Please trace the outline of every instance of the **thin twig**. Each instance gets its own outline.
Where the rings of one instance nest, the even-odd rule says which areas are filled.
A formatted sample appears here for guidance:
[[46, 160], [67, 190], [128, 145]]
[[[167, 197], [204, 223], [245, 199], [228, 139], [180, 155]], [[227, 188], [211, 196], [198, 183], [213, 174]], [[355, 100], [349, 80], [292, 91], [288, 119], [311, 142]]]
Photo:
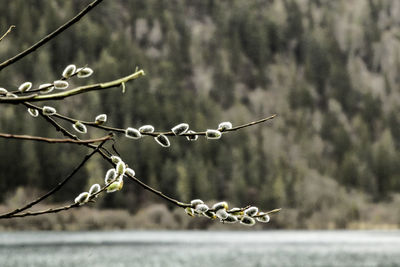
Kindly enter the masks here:
[[145, 75], [144, 70], [140, 70], [129, 75], [109, 82], [93, 84], [84, 86], [77, 87], [73, 89], [56, 93], [51, 94], [41, 95], [37, 94], [37, 93], [25, 96], [17, 97], [0, 97], [0, 103], [7, 103], [14, 104], [23, 103], [27, 101], [32, 102], [44, 101], [55, 100], [61, 100], [65, 98], [95, 90], [101, 90], [115, 87], [119, 87], [121, 84], [138, 78]]
[[12, 29], [16, 27], [15, 25], [11, 25], [7, 31], [3, 34], [4, 35], [0, 37], [0, 43], [12, 30]]
[[19, 135], [3, 133], [0, 133], [0, 138], [17, 139], [24, 140], [37, 141], [51, 143], [69, 143], [82, 144], [86, 144], [100, 142], [111, 139], [112, 137], [113, 136], [109, 135], [99, 138], [93, 139], [79, 140], [69, 139], [49, 138], [37, 136], [25, 135]]
[[15, 217], [14, 214], [19, 213], [25, 210], [30, 208], [38, 203], [42, 201], [51, 195], [52, 195], [62, 188], [86, 163], [94, 154], [96, 154], [108, 139], [105, 139], [98, 145], [96, 149], [95, 149], [90, 153], [84, 157], [84, 158], [81, 162], [67, 177], [51, 190], [45, 194], [33, 201], [24, 206], [25, 207], [18, 208], [13, 211], [0, 215], [0, 219]]
[[9, 59], [0, 64], [0, 71], [10, 65], [16, 62], [24, 57], [29, 54], [33, 52], [40, 47], [57, 36], [58, 35], [70, 27], [77, 22], [90, 11], [96, 6], [102, 2], [104, 0], [96, 0], [91, 3], [84, 9], [74, 17], [70, 20], [51, 33], [46, 36], [36, 43], [24, 51]]

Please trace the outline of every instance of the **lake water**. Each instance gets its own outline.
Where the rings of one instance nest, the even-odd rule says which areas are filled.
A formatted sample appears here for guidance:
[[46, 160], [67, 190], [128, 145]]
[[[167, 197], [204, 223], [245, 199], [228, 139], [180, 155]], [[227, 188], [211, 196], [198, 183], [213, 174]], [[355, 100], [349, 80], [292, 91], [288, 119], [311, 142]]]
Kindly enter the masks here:
[[252, 266], [400, 266], [400, 231], [258, 231], [236, 232], [190, 231], [124, 231], [120, 232], [22, 232], [0, 233], [0, 266], [4, 267], [33, 266], [69, 266], [89, 267], [94, 266], [175, 266], [227, 266], [232, 267], [239, 266], [243, 267]]

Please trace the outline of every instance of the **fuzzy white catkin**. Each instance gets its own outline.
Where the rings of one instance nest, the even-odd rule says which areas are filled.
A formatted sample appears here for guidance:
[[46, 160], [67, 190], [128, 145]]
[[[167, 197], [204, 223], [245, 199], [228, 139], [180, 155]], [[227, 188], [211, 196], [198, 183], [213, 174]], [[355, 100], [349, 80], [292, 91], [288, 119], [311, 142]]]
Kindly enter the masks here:
[[218, 126], [218, 130], [223, 131], [230, 129], [232, 129], [232, 123], [228, 121], [226, 122], [221, 122]]
[[224, 202], [219, 202], [213, 205], [212, 209], [217, 210], [215, 211], [222, 209], [228, 209], [228, 205], [227, 202], [223, 201]]
[[154, 126], [150, 125], [145, 125], [141, 126], [138, 130], [140, 131], [138, 132], [145, 133], [153, 133], [155, 129]]
[[107, 184], [114, 180], [117, 176], [116, 170], [114, 169], [109, 169], [106, 174], [105, 177], [105, 183]]
[[89, 199], [89, 194], [88, 192], [84, 192], [80, 194], [75, 198], [74, 202], [77, 203], [82, 204], [86, 203]]
[[40, 91], [41, 89], [40, 93], [43, 94], [49, 93], [54, 90], [54, 88], [53, 84], [49, 83], [44, 83], [46, 84], [41, 84], [39, 87]]
[[200, 204], [204, 204], [204, 202], [200, 199], [193, 199], [195, 200], [191, 200], [191, 204], [194, 208], [195, 207]]
[[225, 209], [220, 209], [216, 211], [216, 215], [219, 219], [223, 220], [227, 218], [229, 215]]
[[8, 91], [4, 88], [0, 88], [0, 95], [3, 95], [7, 94]]
[[179, 124], [173, 127], [171, 130], [175, 135], [181, 135], [185, 133], [186, 133], [189, 128], [189, 125], [186, 123], [182, 123], [180, 124]]
[[79, 121], [77, 121], [73, 124], [73, 128], [78, 132], [83, 133], [87, 133], [87, 128], [84, 124]]
[[8, 92], [6, 95], [6, 97], [10, 97], [17, 98], [19, 97], [15, 94]]
[[258, 212], [258, 208], [256, 207], [251, 207], [247, 208], [244, 212], [244, 214], [245, 214], [252, 217], [256, 215]]
[[263, 223], [268, 223], [270, 220], [270, 216], [268, 214], [264, 214], [264, 215], [260, 217], [256, 217], [256, 220]]
[[122, 161], [120, 157], [116, 156], [111, 156], [111, 158], [112, 162], [116, 164], [121, 161]]
[[201, 213], [207, 212], [209, 209], [209, 207], [205, 204], [198, 204], [197, 206], [196, 204], [195, 210], [196, 212]]
[[122, 189], [123, 183], [123, 181], [118, 181], [114, 182], [110, 185], [107, 188], [107, 193], [111, 193], [119, 190]]
[[95, 194], [101, 190], [101, 188], [99, 184], [94, 184], [90, 187], [89, 194], [91, 195]]
[[166, 138], [168, 137], [162, 134], [161, 134], [155, 137], [154, 138], [158, 144], [159, 144], [163, 147], [168, 147], [170, 146], [170, 142], [168, 138]]
[[67, 66], [64, 70], [62, 74], [62, 75], [64, 78], [68, 78], [72, 76], [75, 72], [76, 70], [76, 66], [73, 64], [71, 64]]
[[234, 223], [238, 222], [238, 218], [236, 216], [229, 214], [228, 213], [228, 217], [223, 221], [226, 223]]
[[135, 176], [135, 171], [134, 170], [130, 168], [126, 168], [125, 173], [127, 175], [129, 175], [133, 177]]
[[95, 122], [96, 124], [100, 125], [104, 124], [107, 120], [107, 115], [105, 114], [101, 114], [97, 116], [96, 115]]
[[25, 82], [19, 86], [18, 91], [23, 92], [25, 92], [31, 89], [32, 85], [32, 83], [30, 82]]
[[[188, 141], [196, 141], [198, 139], [198, 135], [187, 135], [186, 137]], [[195, 132], [191, 130], [188, 130], [187, 133], [190, 134], [194, 134]]]
[[132, 139], [140, 139], [142, 136], [140, 132], [136, 129], [131, 127], [128, 127], [125, 131], [125, 136]]
[[75, 71], [78, 73], [77, 76], [79, 78], [86, 78], [92, 75], [93, 71], [92, 69], [88, 67], [83, 67], [85, 68], [80, 68]]
[[212, 129], [208, 129], [206, 132], [206, 138], [209, 139], [219, 139], [222, 135], [222, 133], [220, 131]]
[[53, 115], [56, 113], [56, 109], [52, 107], [48, 106], [44, 106], [42, 110], [43, 114], [48, 116]]
[[38, 117], [39, 113], [40, 112], [36, 109], [28, 108], [28, 112], [31, 116], [36, 117]]
[[253, 218], [246, 215], [245, 216], [244, 215], [240, 221], [240, 223], [244, 225], [251, 226], [255, 224], [255, 220]]
[[67, 89], [69, 85], [67, 81], [61, 80], [57, 80], [53, 82], [54, 88], [57, 89], [64, 90], [62, 89]]
[[126, 169], [125, 163], [123, 161], [119, 161], [121, 162], [118, 162], [116, 167], [116, 171], [118, 175], [119, 176], [124, 174]]

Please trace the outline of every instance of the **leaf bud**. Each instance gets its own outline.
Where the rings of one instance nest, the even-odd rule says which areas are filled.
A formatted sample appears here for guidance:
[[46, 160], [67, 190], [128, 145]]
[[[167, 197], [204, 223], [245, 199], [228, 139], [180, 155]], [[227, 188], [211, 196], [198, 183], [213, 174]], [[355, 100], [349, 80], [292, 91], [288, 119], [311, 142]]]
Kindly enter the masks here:
[[219, 219], [224, 220], [227, 218], [228, 218], [229, 215], [225, 209], [220, 209], [216, 211], [216, 215]]
[[47, 116], [54, 115], [56, 113], [56, 109], [52, 107], [48, 106], [44, 106], [42, 110], [42, 113]]
[[106, 174], [105, 177], [105, 183], [107, 184], [114, 180], [117, 176], [116, 170], [114, 169], [109, 169]]
[[225, 223], [234, 223], [238, 222], [238, 218], [235, 216], [231, 214], [228, 214], [228, 217], [222, 221]]
[[203, 215], [208, 218], [211, 219], [215, 219], [216, 217], [215, 213], [209, 210], [205, 212], [204, 211]]
[[[188, 135], [186, 136], [187, 140], [192, 141], [196, 141], [198, 139], [198, 135]], [[188, 130], [187, 133], [190, 134], [194, 134], [195, 132], [191, 130]]]
[[222, 209], [228, 209], [228, 205], [227, 202], [223, 201], [224, 202], [219, 202], [213, 205], [212, 209], [216, 211]]
[[136, 129], [131, 127], [128, 127], [125, 131], [125, 136], [132, 139], [140, 139], [142, 136], [140, 132]]
[[95, 194], [101, 190], [101, 188], [99, 184], [94, 184], [90, 187], [89, 192], [90, 196], [91, 195]]
[[232, 129], [232, 123], [227, 121], [228, 122], [221, 122], [218, 126], [218, 130], [221, 131], [226, 131], [224, 130]]
[[187, 213], [188, 215], [193, 217], [194, 215], [193, 209], [189, 207], [185, 208], [186, 215]]
[[71, 64], [67, 66], [62, 73], [62, 75], [64, 78], [68, 78], [72, 76], [75, 72], [76, 70], [76, 66], [73, 64]]
[[168, 138], [166, 138], [168, 137], [162, 134], [161, 134], [155, 137], [154, 138], [158, 144], [159, 144], [163, 147], [168, 147], [170, 146], [170, 142]]
[[49, 93], [54, 90], [54, 88], [53, 84], [49, 83], [44, 83], [46, 84], [41, 84], [39, 87], [41, 95], [42, 94], [44, 94]]
[[263, 216], [256, 217], [256, 220], [263, 223], [268, 223], [270, 220], [270, 216], [267, 214], [262, 213], [258, 214]]
[[77, 77], [80, 78], [86, 78], [92, 75], [93, 71], [92, 69], [88, 67], [83, 67], [85, 68], [81, 68], [77, 69], [77, 74], [78, 72]]
[[30, 82], [25, 82], [19, 86], [18, 91], [23, 92], [25, 92], [31, 89], [32, 85], [32, 83]]
[[200, 199], [195, 199], [191, 201], [192, 208], [193, 207], [195, 207], [200, 204], [204, 204], [204, 202]]
[[83, 133], [87, 133], [87, 128], [84, 124], [79, 121], [77, 121], [73, 124], [73, 128], [78, 132]]
[[256, 207], [251, 207], [247, 208], [244, 212], [244, 214], [245, 214], [252, 217], [256, 215], [258, 212], [258, 208]]
[[112, 183], [112, 184], [107, 187], [107, 193], [111, 193], [122, 189], [123, 185], [123, 181], [121, 180], [122, 181], [117, 181]]
[[29, 108], [28, 107], [28, 112], [31, 116], [36, 117], [39, 115], [39, 111], [37, 109]]
[[154, 128], [152, 125], [144, 125], [142, 126], [138, 129], [140, 133], [153, 133], [155, 129]]
[[80, 194], [75, 198], [74, 202], [76, 203], [83, 204], [87, 202], [88, 202], [89, 198], [89, 194], [88, 192], [84, 192]]
[[57, 89], [67, 89], [69, 85], [67, 81], [61, 80], [57, 80], [53, 82], [54, 88]]
[[123, 161], [119, 161], [121, 162], [118, 162], [116, 167], [116, 171], [118, 175], [119, 176], [124, 174], [126, 169], [125, 163]]
[[17, 98], [19, 97], [15, 94], [8, 92], [7, 94], [6, 92], [6, 97], [10, 97]]
[[198, 213], [203, 213], [208, 211], [209, 209], [209, 207], [205, 204], [199, 204], [195, 206], [195, 211]]
[[219, 139], [222, 135], [222, 133], [220, 131], [211, 129], [208, 129], [206, 132], [206, 138], [209, 139]]
[[179, 124], [173, 127], [171, 130], [175, 135], [181, 135], [185, 133], [186, 133], [189, 128], [189, 125], [186, 123], [182, 123], [180, 124]]
[[97, 116], [96, 115], [95, 122], [97, 125], [101, 125], [105, 123], [107, 120], [107, 115], [105, 114], [101, 114]]
[[253, 218], [246, 215], [242, 217], [240, 221], [240, 223], [248, 226], [253, 226], [255, 224], [255, 220]]
[[0, 88], [0, 95], [6, 95], [8, 92], [5, 88]]
[[126, 168], [125, 173], [125, 175], [129, 175], [133, 177], [135, 176], [135, 171], [134, 170], [130, 168]]
[[111, 156], [111, 159], [114, 164], [117, 164], [118, 162], [122, 161], [120, 157], [116, 156]]

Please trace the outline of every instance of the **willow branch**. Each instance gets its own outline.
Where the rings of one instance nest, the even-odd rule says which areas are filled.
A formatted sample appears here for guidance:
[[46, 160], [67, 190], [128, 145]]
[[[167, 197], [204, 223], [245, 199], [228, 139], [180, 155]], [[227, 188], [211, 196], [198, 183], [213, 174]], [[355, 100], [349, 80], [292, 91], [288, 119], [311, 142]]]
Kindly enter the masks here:
[[104, 0], [96, 0], [91, 3], [74, 17], [70, 20], [51, 33], [46, 36], [36, 43], [24, 51], [9, 59], [0, 64], [0, 71], [10, 65], [16, 62], [29, 54], [33, 52], [43, 45], [48, 42], [67, 29], [77, 22], [90, 11], [96, 6], [102, 2]]
[[32, 102], [44, 101], [55, 100], [60, 100], [76, 95], [86, 93], [90, 91], [98, 90], [102, 90], [115, 87], [118, 87], [127, 82], [138, 78], [145, 75], [144, 70], [139, 70], [129, 75], [109, 82], [93, 84], [84, 86], [77, 87], [73, 89], [51, 94], [41, 95], [37, 94], [33, 94], [25, 96], [17, 97], [0, 97], [0, 103], [6, 103], [15, 104], [27, 102], [27, 101]]
[[0, 37], [0, 43], [12, 30], [12, 29], [16, 27], [15, 25], [11, 25], [7, 31]]
[[0, 219], [15, 217], [14, 214], [19, 213], [25, 210], [30, 208], [40, 202], [44, 200], [58, 191], [79, 171], [93, 155], [100, 151], [99, 150], [104, 144], [109, 139], [105, 139], [90, 153], [84, 157], [84, 158], [81, 162], [67, 177], [51, 190], [45, 194], [35, 200], [20, 208], [18, 208], [11, 212], [0, 215]]
[[[73, 124], [78, 121], [88, 126], [101, 129], [108, 131], [119, 133], [125, 133], [126, 129], [119, 128], [102, 125], [100, 125], [94, 122], [85, 121], [79, 120], [57, 113], [50, 116], [57, 118], [67, 121]], [[221, 132], [227, 132], [236, 131], [244, 128], [253, 126], [271, 120], [278, 115], [275, 114], [268, 117], [248, 123], [237, 126], [230, 129], [226, 129]], [[140, 133], [143, 135], [151, 136], [155, 137], [161, 134], [168, 136], [177, 136], [171, 131], [158, 131], [160, 132], [146, 133]], [[193, 135], [205, 136], [207, 132], [203, 131], [198, 132], [194, 131], [193, 133], [185, 133], [178, 136], [195, 136]], [[30, 108], [36, 109], [42, 112], [43, 108], [29, 103], [24, 104]]]
[[112, 137], [113, 136], [109, 135], [99, 138], [93, 139], [79, 140], [69, 139], [49, 138], [37, 136], [25, 135], [19, 135], [3, 133], [0, 133], [0, 138], [15, 139], [24, 140], [37, 141], [51, 143], [67, 143], [84, 144], [88, 144], [93, 143], [100, 142], [111, 139]]

